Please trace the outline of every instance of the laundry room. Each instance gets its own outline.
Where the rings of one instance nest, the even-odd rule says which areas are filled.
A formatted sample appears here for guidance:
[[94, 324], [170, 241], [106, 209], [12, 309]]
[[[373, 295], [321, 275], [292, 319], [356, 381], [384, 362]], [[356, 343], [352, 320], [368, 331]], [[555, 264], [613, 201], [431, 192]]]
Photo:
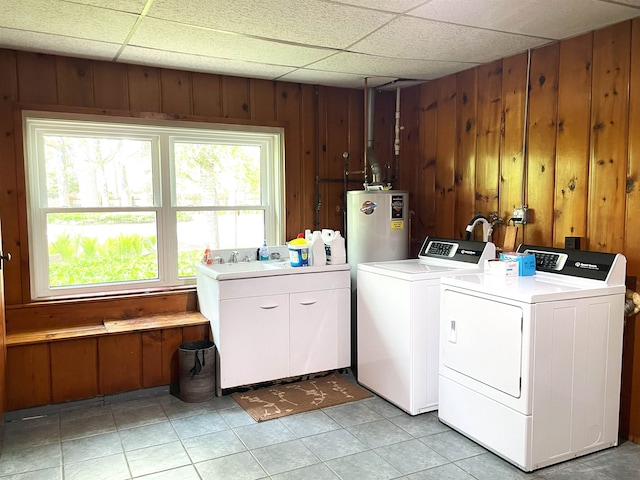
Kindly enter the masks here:
[[[443, 478], [454, 469], [461, 478], [491, 478], [473, 458], [482, 456], [493, 471], [555, 480], [552, 463], [585, 455], [583, 467], [622, 479], [625, 466], [593, 463], [596, 450], [590, 444], [578, 453], [561, 442], [579, 438], [640, 467], [640, 284], [640, 4], [639, 0], [537, 0], [516, 8], [501, 0], [483, 2], [432, 0], [313, 0], [302, 10], [289, 2], [214, 2], [206, 9], [194, 1], [10, 0], [0, 15], [0, 407], [0, 476], [42, 471], [43, 478], [70, 478], [80, 462], [121, 455], [123, 479], [189, 468], [189, 475], [165, 478], [215, 478], [208, 463], [246, 454], [254, 471], [245, 478], [268, 478], [314, 466], [309, 478], [367, 478], [365, 464], [378, 465], [380, 478]], [[340, 348], [303, 328], [311, 345], [338, 358], [330, 366], [373, 396], [352, 402], [372, 416], [356, 426], [357, 414], [338, 422], [327, 451], [356, 436], [362, 445], [331, 454], [297, 436], [291, 420], [252, 421], [219, 385], [210, 406], [175, 404], [181, 377], [180, 346], [194, 342], [217, 343], [214, 321], [203, 313], [196, 271], [240, 268], [253, 296], [287, 298], [287, 322], [294, 321], [293, 303], [316, 272], [335, 274], [337, 294], [328, 294], [339, 321]], [[452, 363], [446, 395], [450, 402], [491, 397], [481, 386], [466, 398], [457, 387], [469, 370], [494, 380], [484, 369], [543, 351], [523, 346], [538, 334], [558, 358], [551, 338], [569, 338], [569, 332], [535, 325], [539, 293], [498, 301], [490, 289], [464, 283], [504, 252], [552, 257], [561, 267], [538, 265], [537, 279], [583, 295], [575, 305], [560, 304], [552, 315], [576, 319], [606, 307], [588, 302], [589, 291], [616, 297], [606, 304], [621, 328], [609, 330], [600, 317], [576, 334], [585, 344], [566, 342], [573, 355], [619, 362], [618, 369], [556, 377], [549, 384], [586, 384], [562, 395], [584, 395], [605, 412], [607, 428], [576, 432], [569, 427], [555, 438], [535, 437], [530, 450], [551, 445], [562, 453], [512, 454], [505, 437], [482, 436], [492, 422], [474, 422], [448, 410], [438, 417], [438, 384], [442, 341]], [[163, 396], [143, 405], [159, 414], [175, 444], [159, 457], [185, 459], [181, 464], [134, 459], [142, 450], [170, 444], [140, 444], [128, 450], [117, 406], [110, 406], [109, 428], [96, 427], [91, 435], [121, 435], [95, 459], [65, 460], [64, 451], [80, 438], [65, 438], [64, 410], [156, 393]], [[307, 376], [330, 368], [289, 366], [267, 378], [251, 376], [290, 344], [264, 342], [271, 330], [237, 329], [254, 336], [233, 359], [244, 371], [229, 386]], [[291, 244], [308, 230], [345, 235], [346, 265], [291, 265]], [[58, 419], [52, 441], [32, 440], [34, 452], [56, 445], [51, 462], [31, 465], [11, 445], [14, 426], [28, 417], [50, 429], [52, 414]], [[493, 356], [502, 346], [488, 327], [477, 331], [472, 360], [460, 352], [469, 317], [491, 322], [495, 312], [524, 319], [503, 330], [518, 340], [521, 350]], [[504, 368], [509, 380], [496, 398], [514, 411], [531, 412], [537, 390], [549, 387]], [[216, 458], [195, 444], [201, 424], [194, 422], [183, 436], [174, 423], [194, 413], [214, 416], [221, 449]], [[274, 467], [256, 451], [288, 443], [301, 464]], [[116, 164], [105, 143], [94, 165], [80, 160], [79, 152], [98, 136], [126, 152]], [[571, 290], [557, 274], [568, 260], [605, 269], [602, 279], [590, 272], [567, 275], [581, 287]], [[399, 250], [367, 229], [384, 207], [383, 230], [399, 239]], [[294, 271], [282, 292], [263, 279], [279, 271], [276, 262]], [[509, 411], [499, 423], [524, 432], [555, 421], [512, 423]], [[287, 434], [272, 443], [250, 444], [275, 424]], [[234, 429], [238, 417], [257, 429], [247, 442]], [[595, 346], [589, 334], [619, 341], [618, 350]], [[446, 453], [442, 445], [455, 436], [465, 458]], [[374, 430], [384, 421], [394, 439], [384, 446]], [[599, 398], [599, 387], [620, 402], [615, 408]], [[558, 425], [570, 417], [568, 404], [560, 402]], [[379, 450], [401, 444], [415, 455]], [[444, 282], [449, 293], [441, 299], [441, 277], [466, 276]], [[425, 309], [438, 327], [419, 323]], [[446, 337], [442, 329], [441, 306], [447, 312]], [[568, 300], [545, 291], [554, 303]], [[259, 257], [267, 245], [269, 266]], [[231, 298], [244, 309], [243, 295]], [[249, 267], [262, 270], [249, 280]], [[551, 361], [536, 368], [553, 370]]]

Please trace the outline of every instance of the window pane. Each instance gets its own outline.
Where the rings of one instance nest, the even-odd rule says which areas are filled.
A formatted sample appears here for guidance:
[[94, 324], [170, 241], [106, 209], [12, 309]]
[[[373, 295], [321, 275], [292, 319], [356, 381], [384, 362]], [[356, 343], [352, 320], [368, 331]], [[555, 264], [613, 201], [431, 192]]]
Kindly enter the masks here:
[[260, 176], [260, 146], [237, 146], [175, 142], [174, 147], [176, 195], [176, 206], [230, 206], [261, 205]]
[[52, 136], [44, 135], [47, 199], [46, 207], [60, 207], [153, 206], [151, 140], [141, 140], [63, 136]]
[[213, 249], [223, 249], [260, 247], [265, 237], [264, 224], [264, 210], [242, 210], [240, 211], [226, 211], [204, 212], [184, 211], [178, 212], [177, 225], [179, 268], [180, 277], [191, 276], [195, 275], [194, 264], [201, 260], [203, 252], [207, 245]]
[[155, 212], [133, 213], [115, 212], [111, 213], [47, 213], [47, 231], [49, 262], [49, 287], [77, 286], [157, 279], [158, 275], [158, 260], [156, 244], [157, 233]]

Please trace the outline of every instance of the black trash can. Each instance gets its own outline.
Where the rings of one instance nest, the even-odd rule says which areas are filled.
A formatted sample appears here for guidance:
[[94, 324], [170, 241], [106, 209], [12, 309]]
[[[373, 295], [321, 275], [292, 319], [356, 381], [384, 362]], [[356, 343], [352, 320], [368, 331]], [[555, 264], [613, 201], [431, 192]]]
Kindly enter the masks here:
[[202, 402], [215, 397], [215, 343], [205, 340], [182, 343], [179, 347], [179, 365], [180, 375], [179, 379], [180, 391], [180, 399], [185, 402]]

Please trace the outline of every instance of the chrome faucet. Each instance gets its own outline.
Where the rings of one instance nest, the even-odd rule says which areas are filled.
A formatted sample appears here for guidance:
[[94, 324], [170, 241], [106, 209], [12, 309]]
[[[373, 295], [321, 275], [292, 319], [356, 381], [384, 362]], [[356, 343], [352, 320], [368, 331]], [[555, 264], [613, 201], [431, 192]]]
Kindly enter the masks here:
[[237, 263], [238, 261], [238, 256], [239, 252], [237, 251], [232, 251], [231, 254], [229, 261], [231, 263]]

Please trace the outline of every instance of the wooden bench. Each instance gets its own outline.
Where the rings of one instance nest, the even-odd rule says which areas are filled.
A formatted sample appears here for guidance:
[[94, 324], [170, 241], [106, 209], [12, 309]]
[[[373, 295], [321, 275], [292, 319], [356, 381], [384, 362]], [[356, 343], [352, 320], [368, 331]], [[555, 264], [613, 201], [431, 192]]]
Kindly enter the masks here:
[[205, 325], [210, 322], [199, 312], [193, 311], [153, 315], [129, 319], [108, 319], [97, 325], [78, 326], [67, 328], [41, 329], [34, 331], [21, 331], [9, 333], [6, 338], [7, 347], [14, 346], [43, 343], [89, 337], [98, 337], [107, 335], [137, 332], [170, 328]]

